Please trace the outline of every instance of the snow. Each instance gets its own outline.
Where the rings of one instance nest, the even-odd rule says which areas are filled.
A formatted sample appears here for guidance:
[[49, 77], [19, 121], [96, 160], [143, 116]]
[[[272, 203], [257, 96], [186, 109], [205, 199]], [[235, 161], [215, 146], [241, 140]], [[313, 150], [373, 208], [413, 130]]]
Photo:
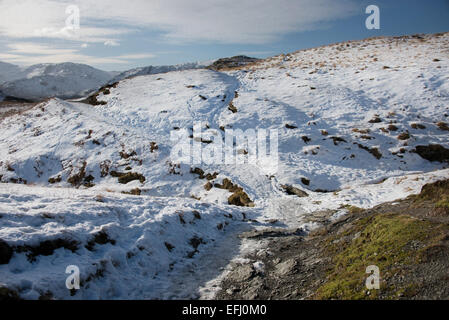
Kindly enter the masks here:
[[[244, 230], [268, 227], [313, 229], [318, 226], [307, 219], [315, 211], [334, 210], [333, 220], [346, 213], [345, 204], [368, 208], [387, 201], [394, 201], [419, 192], [424, 184], [449, 177], [449, 171], [444, 163], [430, 162], [411, 152], [417, 145], [440, 144], [449, 148], [448, 132], [438, 129], [436, 122], [446, 121], [449, 105], [448, 53], [449, 33], [438, 36], [372, 39], [317, 48], [271, 58], [237, 71], [219, 72], [203, 69], [173, 71], [162, 74], [136, 76], [121, 81], [107, 93], [100, 94], [97, 99], [106, 103], [98, 106], [52, 99], [22, 113], [1, 120], [0, 161], [0, 206], [0, 238], [12, 246], [34, 246], [44, 241], [62, 237], [80, 242], [79, 250], [58, 249], [51, 256], [38, 256], [34, 262], [28, 262], [25, 253], [15, 253], [9, 265], [0, 265], [0, 282], [19, 291], [23, 297], [34, 299], [49, 289], [57, 299], [212, 298], [230, 260], [238, 261], [245, 253], [264, 244], [256, 241], [240, 241], [237, 236]], [[206, 139], [208, 127], [223, 135], [221, 128], [278, 130], [279, 156], [278, 170], [272, 175], [265, 174], [263, 164], [179, 164], [170, 156], [175, 143], [170, 140], [172, 132], [190, 131], [199, 121]], [[215, 187], [208, 191], [203, 186], [209, 181], [189, 172], [196, 166], [206, 173], [219, 174], [211, 183], [221, 183], [225, 177], [242, 188], [254, 202], [255, 208], [228, 206], [230, 192]], [[85, 280], [101, 266], [101, 276], [91, 278], [86, 285], [72, 297], [65, 287], [65, 268], [70, 264], [78, 265]], [[117, 178], [104, 173], [106, 167], [112, 172], [134, 172], [144, 176], [146, 180], [120, 184]], [[93, 251], [86, 250], [85, 246], [100, 229], [106, 231], [115, 244], [97, 245]], [[86, 177], [93, 176], [92, 186], [73, 185], [67, 181], [84, 169]], [[286, 195], [281, 185], [291, 185], [307, 192], [310, 197], [302, 198]], [[194, 237], [204, 239], [194, 257], [187, 257], [193, 249], [189, 242]], [[122, 194], [137, 188], [142, 191], [141, 197]], [[406, 141], [397, 139], [402, 132], [409, 132], [411, 138]], [[412, 129], [411, 123], [421, 123], [426, 129]], [[231, 101], [238, 111], [234, 113], [227, 109]], [[195, 220], [194, 211], [198, 211], [203, 219]], [[245, 149], [246, 145], [236, 145], [235, 150]], [[370, 153], [375, 147], [382, 156]], [[398, 131], [387, 130], [394, 123]], [[171, 252], [165, 242], [175, 246]]]
[[204, 62], [199, 62], [180, 64], [176, 65], [158, 66], [150, 66], [128, 70], [117, 75], [109, 82], [113, 83], [129, 78], [138, 76], [158, 74], [169, 73], [167, 72], [195, 69], [199, 69], [204, 68], [212, 64], [215, 61], [206, 61]]
[[[173, 293], [165, 290], [175, 280], [178, 270], [188, 267], [193, 267], [187, 255], [195, 250], [189, 242], [193, 238], [202, 239], [198, 249], [204, 252], [231, 232], [236, 226], [219, 230], [216, 225], [233, 222], [237, 224], [242, 217], [238, 209], [220, 206], [214, 206], [192, 200], [180, 201], [176, 198], [133, 197], [103, 192], [99, 193], [82, 190], [46, 188], [42, 187], [24, 187], [17, 185], [0, 185], [0, 211], [2, 212], [0, 237], [12, 246], [37, 246], [42, 241], [58, 239], [69, 239], [79, 242], [79, 248], [75, 254], [65, 248], [58, 249], [50, 256], [40, 256], [30, 264], [25, 253], [16, 254], [7, 266], [0, 266], [0, 279], [26, 298], [36, 299], [48, 290], [58, 299], [148, 299], [171, 298]], [[65, 286], [65, 268], [71, 264], [79, 267], [84, 289], [72, 297]], [[112, 239], [117, 240], [115, 244], [97, 245], [91, 252], [85, 247], [94, 234], [100, 231], [106, 232]], [[99, 270], [108, 276], [98, 278], [93, 277]], [[175, 247], [171, 252], [167, 250], [165, 242]], [[201, 211], [199, 219], [193, 214]], [[227, 218], [231, 212], [235, 218]]]

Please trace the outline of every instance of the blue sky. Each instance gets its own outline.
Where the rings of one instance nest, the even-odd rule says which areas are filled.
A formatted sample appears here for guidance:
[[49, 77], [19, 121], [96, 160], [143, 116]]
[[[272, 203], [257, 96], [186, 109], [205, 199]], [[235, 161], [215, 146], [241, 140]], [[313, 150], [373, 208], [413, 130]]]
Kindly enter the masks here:
[[[0, 61], [23, 65], [39, 63], [56, 63], [68, 61], [84, 63], [107, 70], [123, 70], [139, 66], [173, 64], [195, 61], [202, 61], [241, 54], [264, 58], [269, 56], [342, 41], [385, 35], [398, 35], [449, 31], [449, 0], [394, 0], [372, 1], [347, 0], [207, 0], [98, 0], [94, 2], [86, 0], [0, 0]], [[367, 5], [377, 5], [380, 9], [380, 30], [366, 30], [365, 25]], [[67, 7], [74, 5], [80, 10], [80, 29], [68, 29], [66, 19], [73, 17], [73, 11], [66, 12]]]

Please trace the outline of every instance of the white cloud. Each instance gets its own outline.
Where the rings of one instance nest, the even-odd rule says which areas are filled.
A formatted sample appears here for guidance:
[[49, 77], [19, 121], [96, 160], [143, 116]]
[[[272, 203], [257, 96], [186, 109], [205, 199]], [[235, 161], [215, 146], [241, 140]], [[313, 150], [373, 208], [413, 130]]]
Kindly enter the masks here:
[[[213, 41], [227, 43], [264, 43], [272, 41], [289, 32], [299, 32], [319, 28], [321, 24], [346, 17], [355, 13], [359, 8], [355, 0], [242, 0], [235, 1], [227, 0], [191, 0], [187, 1], [183, 0], [98, 0], [94, 1], [87, 0], [1, 0], [0, 5], [0, 35], [19, 38], [40, 37], [60, 38], [88, 42], [116, 42], [125, 34], [139, 30], [161, 31], [166, 39], [173, 41]], [[73, 4], [79, 6], [81, 15], [81, 28], [75, 36], [65, 26], [66, 15], [65, 8]]]
[[134, 60], [149, 59], [156, 57], [156, 55], [152, 54], [130, 54], [126, 55], [121, 55], [116, 58], [131, 60]]
[[145, 59], [149, 59], [155, 57], [155, 55], [148, 53], [140, 53], [106, 57], [99, 57], [82, 54], [77, 48], [61, 48], [42, 44], [38, 44], [30, 42], [19, 42], [6, 45], [9, 50], [5, 53], [0, 53], [0, 60], [1, 60], [11, 63], [23, 65], [29, 65], [41, 63], [61, 63], [69, 61], [76, 63], [82, 63], [92, 65], [103, 65], [107, 64], [114, 65], [128, 65], [132, 60]]
[[104, 45], [107, 46], [120, 46], [120, 45], [117, 41], [113, 40], [108, 40], [104, 42]]
[[77, 51], [73, 49], [57, 48], [51, 47], [44, 45], [28, 42], [22, 42], [18, 43], [12, 43], [7, 45], [8, 48], [10, 48], [9, 52], [15, 54], [41, 55], [53, 55], [72, 54]]

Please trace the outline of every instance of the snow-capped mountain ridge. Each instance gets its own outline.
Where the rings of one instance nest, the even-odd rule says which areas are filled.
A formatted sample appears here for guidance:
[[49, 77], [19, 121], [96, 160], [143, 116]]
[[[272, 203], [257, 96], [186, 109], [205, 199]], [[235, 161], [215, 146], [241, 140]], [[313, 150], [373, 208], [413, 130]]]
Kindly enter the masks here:
[[9, 96], [38, 101], [51, 97], [70, 98], [83, 96], [87, 92], [100, 87], [105, 83], [113, 76], [111, 73], [102, 71], [94, 68], [87, 65], [71, 63], [62, 63], [60, 64], [42, 64], [34, 65], [23, 70], [20, 77], [15, 80], [3, 83], [0, 88], [4, 95]]

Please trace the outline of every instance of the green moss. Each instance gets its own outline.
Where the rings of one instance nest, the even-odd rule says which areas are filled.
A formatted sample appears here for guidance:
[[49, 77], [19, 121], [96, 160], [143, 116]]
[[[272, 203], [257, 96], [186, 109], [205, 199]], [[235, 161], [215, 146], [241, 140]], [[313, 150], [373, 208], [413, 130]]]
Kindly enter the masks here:
[[350, 205], [344, 205], [340, 208], [345, 209], [347, 209], [350, 214], [356, 214], [360, 213], [364, 211], [365, 210], [356, 206]]
[[343, 234], [336, 235], [327, 240], [326, 250], [333, 258], [332, 266], [328, 273], [328, 281], [317, 290], [315, 298], [320, 299], [376, 299], [380, 291], [384, 296], [395, 298], [400, 294], [404, 294], [412, 290], [404, 291], [404, 288], [389, 288], [381, 281], [381, 290], [372, 290], [368, 296], [365, 282], [367, 277], [366, 268], [371, 265], [377, 265], [381, 271], [381, 278], [401, 271], [405, 265], [418, 263], [419, 250], [412, 249], [410, 245], [411, 241], [417, 241], [428, 244], [440, 233], [437, 225], [430, 222], [418, 220], [406, 215], [398, 214], [378, 214], [357, 221], [350, 229]]
[[437, 202], [435, 205], [437, 208], [449, 209], [449, 200], [448, 198], [444, 198], [446, 199], [443, 199]]
[[449, 180], [442, 180], [429, 184], [425, 185], [422, 189], [421, 193], [419, 195], [413, 196], [415, 203], [417, 203], [428, 200], [432, 201], [436, 201], [447, 200], [449, 197]]

